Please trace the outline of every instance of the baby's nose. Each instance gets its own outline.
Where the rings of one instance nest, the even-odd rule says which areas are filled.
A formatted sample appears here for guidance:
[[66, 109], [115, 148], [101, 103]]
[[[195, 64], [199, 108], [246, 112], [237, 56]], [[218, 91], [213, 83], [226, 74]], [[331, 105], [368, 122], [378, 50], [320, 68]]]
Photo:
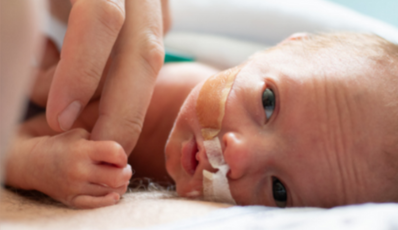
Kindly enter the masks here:
[[251, 165], [252, 158], [250, 155], [250, 145], [244, 137], [236, 133], [232, 132], [229, 132], [224, 134], [222, 139], [224, 147], [224, 158], [226, 162], [230, 167], [230, 171], [227, 176], [231, 179], [238, 179], [244, 176], [248, 171]]

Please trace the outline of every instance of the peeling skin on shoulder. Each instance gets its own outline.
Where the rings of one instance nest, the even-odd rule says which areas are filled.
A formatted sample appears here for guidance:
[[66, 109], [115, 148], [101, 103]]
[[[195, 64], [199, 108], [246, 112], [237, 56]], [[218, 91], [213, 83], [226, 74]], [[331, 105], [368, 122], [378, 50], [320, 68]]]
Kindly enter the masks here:
[[229, 167], [224, 160], [219, 138], [217, 136], [220, 131], [225, 112], [225, 106], [227, 98], [235, 80], [236, 76], [240, 70], [240, 68], [236, 67], [220, 73], [209, 78], [202, 87], [199, 93], [196, 106], [196, 111], [199, 122], [202, 128], [201, 132], [204, 139], [204, 147], [210, 163], [213, 168], [218, 169], [217, 173], [212, 173], [206, 170], [203, 171], [203, 195], [206, 200], [222, 202], [235, 204], [236, 203], [232, 197], [226, 175], [229, 171]]

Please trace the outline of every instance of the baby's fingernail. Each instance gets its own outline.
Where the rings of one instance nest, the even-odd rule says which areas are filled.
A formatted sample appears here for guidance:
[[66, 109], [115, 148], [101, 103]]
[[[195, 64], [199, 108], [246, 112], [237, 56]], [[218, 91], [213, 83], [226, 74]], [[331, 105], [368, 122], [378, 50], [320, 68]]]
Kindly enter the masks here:
[[69, 130], [72, 126], [78, 115], [81, 109], [81, 105], [79, 101], [74, 101], [66, 107], [64, 111], [58, 116], [58, 120], [60, 127], [63, 131], [65, 131]]
[[115, 204], [119, 202], [118, 201], [120, 200], [120, 197], [118, 196], [116, 197], [114, 197]]
[[128, 182], [123, 185], [124, 186], [129, 186], [130, 182], [129, 180]]

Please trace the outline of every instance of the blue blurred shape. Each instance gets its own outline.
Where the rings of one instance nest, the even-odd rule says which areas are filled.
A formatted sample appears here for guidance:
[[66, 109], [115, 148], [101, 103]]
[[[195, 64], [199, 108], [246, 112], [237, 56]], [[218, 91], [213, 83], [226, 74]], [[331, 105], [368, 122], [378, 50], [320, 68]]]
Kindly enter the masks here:
[[361, 13], [394, 25], [396, 27], [398, 27], [398, 0], [328, 0], [331, 2], [337, 3], [341, 5], [345, 6]]

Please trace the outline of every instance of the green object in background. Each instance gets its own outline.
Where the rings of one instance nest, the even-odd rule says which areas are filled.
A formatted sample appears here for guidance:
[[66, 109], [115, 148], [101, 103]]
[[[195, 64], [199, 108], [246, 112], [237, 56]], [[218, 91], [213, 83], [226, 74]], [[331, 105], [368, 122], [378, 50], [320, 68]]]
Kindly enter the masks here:
[[194, 58], [189, 56], [172, 52], [170, 52], [166, 51], [164, 62], [164, 63], [175, 62], [193, 62], [194, 60]]

